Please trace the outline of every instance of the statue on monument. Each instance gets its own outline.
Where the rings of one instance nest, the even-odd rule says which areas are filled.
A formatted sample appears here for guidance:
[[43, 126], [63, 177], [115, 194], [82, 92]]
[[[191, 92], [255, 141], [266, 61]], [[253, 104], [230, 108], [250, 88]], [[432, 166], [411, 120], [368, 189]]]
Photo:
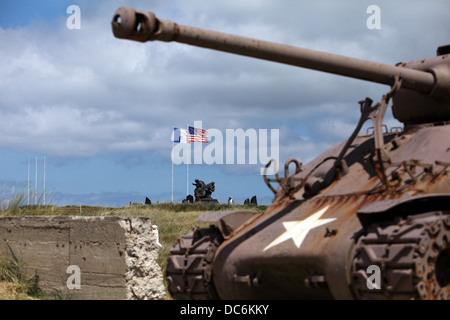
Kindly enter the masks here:
[[209, 203], [210, 204], [218, 203], [217, 199], [213, 199], [212, 200], [211, 195], [215, 190], [215, 182], [212, 182], [208, 184], [206, 184], [201, 180], [195, 179], [195, 183], [192, 184], [196, 187], [194, 191], [195, 198], [195, 202]]

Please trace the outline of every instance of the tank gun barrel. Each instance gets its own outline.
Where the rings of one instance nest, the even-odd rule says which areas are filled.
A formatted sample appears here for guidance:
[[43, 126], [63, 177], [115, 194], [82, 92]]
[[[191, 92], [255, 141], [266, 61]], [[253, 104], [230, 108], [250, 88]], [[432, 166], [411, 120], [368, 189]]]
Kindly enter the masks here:
[[301, 48], [229, 34], [181, 25], [171, 21], [158, 19], [153, 13], [135, 10], [130, 8], [121, 7], [116, 11], [112, 21], [112, 29], [115, 37], [143, 42], [156, 40], [168, 42], [173, 41], [192, 45], [281, 63], [331, 73], [392, 86], [395, 82], [394, 77], [398, 75], [402, 76], [402, 88], [410, 89], [427, 94], [433, 91], [436, 85], [436, 81], [434, 73], [397, 66], [388, 65], [339, 55]]

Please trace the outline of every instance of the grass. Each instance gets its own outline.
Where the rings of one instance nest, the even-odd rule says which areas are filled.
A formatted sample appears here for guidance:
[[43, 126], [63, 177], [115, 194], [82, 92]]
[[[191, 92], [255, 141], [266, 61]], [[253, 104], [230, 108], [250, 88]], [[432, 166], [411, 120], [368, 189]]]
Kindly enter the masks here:
[[42, 293], [38, 286], [38, 273], [31, 277], [28, 278], [20, 262], [14, 257], [7, 257], [0, 252], [0, 300], [33, 300], [42, 298]]
[[[132, 204], [119, 208], [84, 206], [72, 206], [60, 207], [51, 205], [13, 206], [0, 209], [0, 216], [31, 216], [40, 215], [53, 216], [62, 215], [85, 216], [111, 216], [134, 217], [146, 217], [150, 219], [151, 223], [157, 225], [159, 230], [159, 241], [163, 247], [159, 251], [159, 256], [157, 262], [164, 273], [167, 263], [167, 256], [170, 250], [180, 236], [188, 232], [196, 226], [206, 227], [210, 224], [195, 222], [199, 215], [208, 211], [263, 211], [267, 208], [266, 206], [246, 205], [228, 205], [224, 204], [214, 205], [206, 205], [198, 203], [189, 204], [187, 203], [158, 203], [153, 205], [137, 204]], [[10, 277], [3, 281], [1, 277], [3, 267], [11, 269], [8, 264], [0, 264], [0, 299], [5, 296], [15, 299], [27, 299], [28, 289], [23, 289], [22, 284], [26, 288], [29, 282], [24, 276], [20, 274], [16, 278]], [[4, 290], [11, 292], [9, 294], [1, 295]], [[28, 298], [35, 299], [34, 295], [30, 295]], [[17, 267], [18, 272], [21, 268]]]
[[[36, 191], [31, 187], [27, 188], [23, 187], [17, 191], [13, 186], [10, 192], [6, 190], [6, 182], [3, 188], [3, 191], [0, 195], [0, 210], [13, 211], [17, 211], [29, 203], [34, 203], [35, 206], [42, 206], [45, 200], [48, 204], [52, 202], [51, 198], [53, 195], [53, 193], [46, 194], [45, 191], [40, 193]], [[50, 201], [47, 199], [50, 198]]]

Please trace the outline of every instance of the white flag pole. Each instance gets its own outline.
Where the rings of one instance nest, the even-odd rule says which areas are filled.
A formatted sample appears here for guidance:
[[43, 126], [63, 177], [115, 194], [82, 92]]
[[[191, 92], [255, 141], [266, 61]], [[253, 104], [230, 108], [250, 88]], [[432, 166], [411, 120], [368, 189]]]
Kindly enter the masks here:
[[187, 141], [186, 141], [189, 145], [189, 147], [186, 149], [188, 150], [187, 155], [188, 155], [187, 160], [187, 191], [186, 196], [190, 195], [189, 194], [189, 164], [191, 156], [190, 153], [189, 134], [189, 127], [187, 123], [187, 133], [186, 131], [187, 136], [186, 137]]
[[31, 204], [30, 203], [30, 185], [29, 180], [30, 182], [30, 157], [28, 157], [28, 174], [27, 191], [27, 205]]
[[[171, 199], [172, 204], [173, 202], [173, 190], [174, 186], [173, 181], [174, 172], [174, 168], [172, 156], [171, 156], [172, 168], [172, 182]], [[173, 125], [172, 136], [172, 151], [173, 153], [174, 145], [175, 134], [174, 131], [174, 127]], [[172, 153], [170, 154], [172, 155]]]
[[37, 179], [38, 175], [37, 170], [38, 166], [37, 161], [37, 157], [35, 158], [36, 160], [35, 175], [35, 205], [37, 205]]
[[45, 207], [45, 190], [46, 184], [45, 186], [46, 181], [45, 180], [46, 176], [45, 167], [46, 169], [45, 163], [46, 165], [45, 161], [46, 159], [44, 155], [44, 169], [43, 184], [43, 204]]

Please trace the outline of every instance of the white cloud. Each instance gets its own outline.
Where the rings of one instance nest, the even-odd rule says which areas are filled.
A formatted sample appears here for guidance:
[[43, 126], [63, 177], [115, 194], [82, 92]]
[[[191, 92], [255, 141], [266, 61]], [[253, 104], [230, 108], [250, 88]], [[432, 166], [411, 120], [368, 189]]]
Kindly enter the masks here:
[[[110, 26], [111, 17], [121, 1], [95, 2], [80, 1], [82, 30], [67, 30], [64, 15], [54, 29], [40, 23], [16, 29], [0, 29], [0, 110], [3, 115], [0, 121], [0, 147], [16, 147], [54, 155], [89, 156], [105, 151], [125, 152], [147, 150], [161, 152], [172, 126], [181, 126], [202, 119], [205, 126], [219, 128], [272, 128], [277, 122], [287, 119], [299, 126], [309, 127], [309, 134], [298, 141], [282, 145], [282, 153], [309, 159], [338, 139], [346, 139], [356, 125], [359, 115], [358, 100], [370, 96], [377, 101], [387, 87], [272, 63], [177, 44], [155, 43], [144, 44], [113, 38]], [[393, 64], [404, 56], [405, 60], [433, 54], [436, 46], [449, 37], [449, 21], [441, 19], [448, 4], [434, 0], [433, 5], [404, 2], [399, 6], [380, 0], [383, 17], [381, 31], [370, 31], [365, 27], [367, 2], [354, 1], [345, 3], [333, 1], [305, 2], [241, 1], [209, 2], [203, 1], [176, 1], [169, 5], [164, 0], [150, 4], [145, 1], [132, 1], [126, 5], [155, 12], [158, 17], [196, 26], [254, 37]], [[434, 14], [441, 24], [422, 25], [423, 21], [433, 21]], [[281, 128], [286, 136], [289, 128]], [[419, 46], [410, 39], [418, 39]]]

